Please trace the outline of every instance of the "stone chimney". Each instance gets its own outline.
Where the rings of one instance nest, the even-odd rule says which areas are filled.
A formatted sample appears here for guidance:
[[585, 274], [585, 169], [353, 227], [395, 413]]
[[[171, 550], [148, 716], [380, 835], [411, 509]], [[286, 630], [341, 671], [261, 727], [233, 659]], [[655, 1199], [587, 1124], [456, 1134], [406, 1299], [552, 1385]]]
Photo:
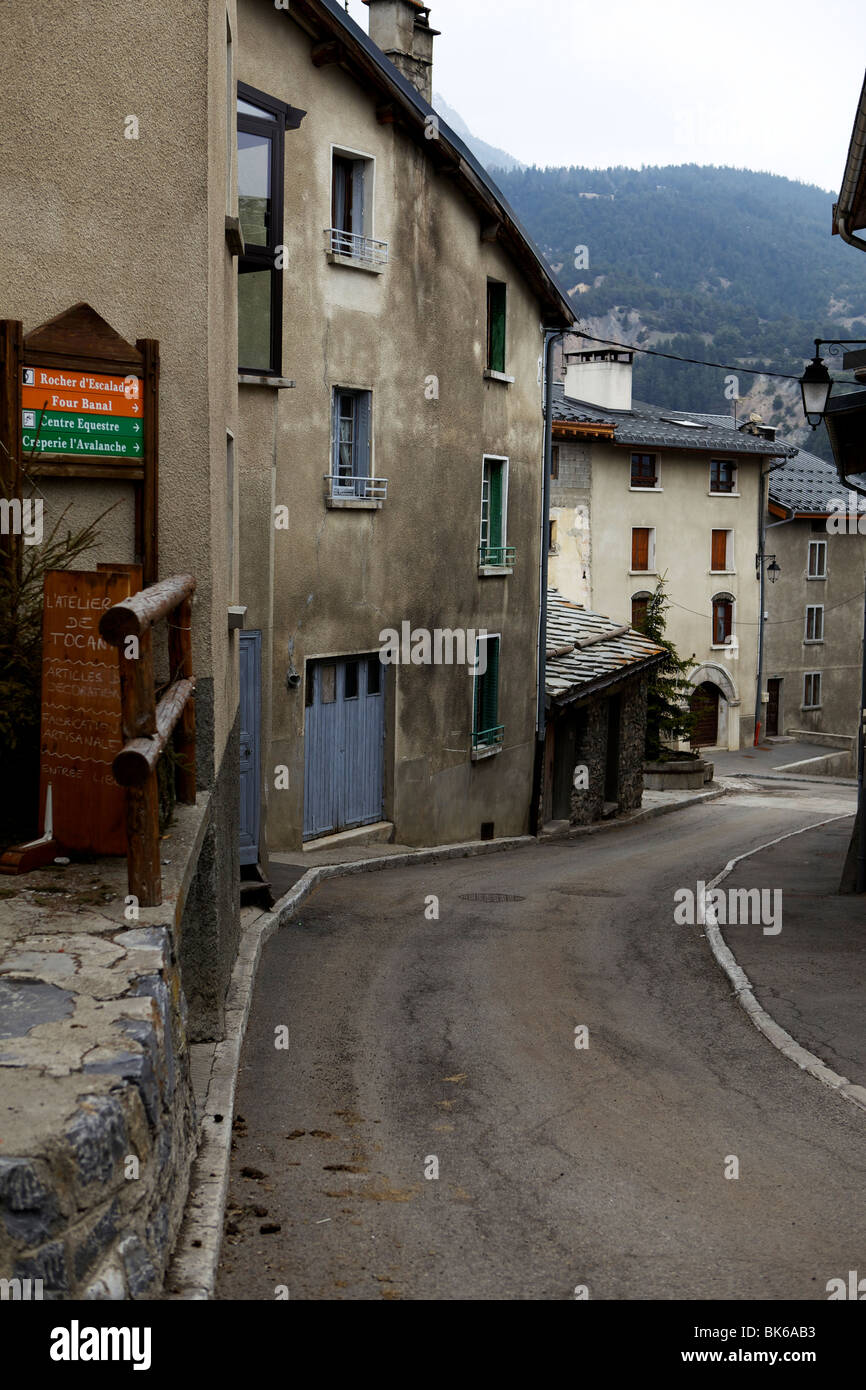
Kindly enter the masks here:
[[432, 101], [433, 42], [439, 31], [432, 30], [429, 23], [429, 7], [418, 0], [363, 0], [370, 10], [369, 34], [372, 40], [385, 54], [428, 103]]
[[566, 353], [565, 395], [605, 409], [629, 411], [632, 405], [632, 379], [633, 353], [622, 349], [601, 347]]

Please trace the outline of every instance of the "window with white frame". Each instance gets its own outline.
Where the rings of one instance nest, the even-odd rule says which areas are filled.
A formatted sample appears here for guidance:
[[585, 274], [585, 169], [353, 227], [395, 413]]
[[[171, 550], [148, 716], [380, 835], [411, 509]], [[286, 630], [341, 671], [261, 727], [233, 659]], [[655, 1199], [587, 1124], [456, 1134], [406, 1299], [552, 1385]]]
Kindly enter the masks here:
[[336, 149], [332, 158], [331, 226], [329, 230], [329, 249], [334, 255], [372, 267], [380, 267], [388, 262], [388, 244], [373, 238], [373, 209], [375, 160], [371, 157]]
[[729, 593], [722, 593], [714, 596], [712, 600], [712, 646], [731, 645], [734, 629], [734, 613], [735, 601], [734, 596]]
[[807, 577], [811, 579], [821, 579], [826, 578], [827, 550], [827, 542], [823, 540], [815, 541], [809, 541]]
[[824, 605], [808, 605], [806, 609], [805, 642], [815, 643], [824, 642]]
[[805, 673], [804, 682], [803, 709], [809, 709], [820, 708], [822, 701], [822, 677], [821, 672]]
[[711, 544], [711, 572], [722, 573], [733, 571], [734, 534], [732, 530], [713, 529]]
[[512, 565], [516, 556], [515, 549], [506, 544], [507, 518], [508, 462], [506, 458], [487, 456], [483, 461], [482, 492], [479, 561], [481, 567], [503, 568]]
[[368, 391], [335, 387], [333, 393], [332, 430], [332, 462], [330, 480], [330, 496], [368, 498], [371, 469], [371, 436], [372, 392]]

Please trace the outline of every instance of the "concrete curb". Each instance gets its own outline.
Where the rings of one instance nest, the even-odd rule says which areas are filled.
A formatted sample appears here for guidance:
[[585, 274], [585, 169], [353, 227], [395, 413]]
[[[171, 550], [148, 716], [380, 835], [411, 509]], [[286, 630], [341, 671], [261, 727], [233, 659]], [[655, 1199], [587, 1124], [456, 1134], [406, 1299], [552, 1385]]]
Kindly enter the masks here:
[[232, 1122], [241, 1051], [251, 1006], [256, 975], [263, 947], [322, 882], [331, 878], [497, 853], [622, 828], [718, 798], [735, 790], [726, 786], [663, 806], [649, 808], [624, 819], [576, 829], [548, 840], [525, 836], [441, 846], [357, 861], [311, 867], [272, 908], [255, 919], [243, 934], [226, 1002], [226, 1038], [216, 1046], [201, 1126], [201, 1140], [190, 1178], [190, 1193], [181, 1229], [166, 1278], [166, 1297], [173, 1300], [206, 1300], [212, 1298], [216, 1285], [229, 1180]]
[[[755, 996], [751, 982], [739, 965], [716, 924], [704, 923], [705, 934], [717, 962], [725, 972], [734, 988], [735, 996], [754, 1024], [773, 1046], [801, 1069], [866, 1112], [866, 1087], [858, 1086], [826, 1066], [817, 1056], [803, 1047], [765, 1011]], [[717, 876], [705, 885], [708, 893], [728, 877], [737, 864], [786, 840], [840, 820], [850, 819], [856, 812], [834, 816], [778, 837], [730, 861]]]

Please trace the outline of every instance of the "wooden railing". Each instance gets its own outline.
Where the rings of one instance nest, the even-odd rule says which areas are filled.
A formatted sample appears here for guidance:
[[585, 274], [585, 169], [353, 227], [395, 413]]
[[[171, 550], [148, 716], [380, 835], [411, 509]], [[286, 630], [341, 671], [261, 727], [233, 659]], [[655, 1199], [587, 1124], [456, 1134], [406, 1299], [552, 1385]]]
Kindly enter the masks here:
[[[159, 803], [156, 765], [172, 737], [175, 757], [175, 795], [181, 803], [196, 804], [194, 676], [192, 672], [191, 599], [197, 583], [192, 575], [176, 575], [149, 587], [105, 611], [98, 626], [104, 641], [118, 648], [121, 694], [122, 749], [112, 762], [115, 781], [125, 788], [128, 878], [129, 890], [141, 906], [160, 906], [162, 898], [159, 844]], [[157, 705], [155, 698], [152, 625], [167, 617], [170, 684]]]

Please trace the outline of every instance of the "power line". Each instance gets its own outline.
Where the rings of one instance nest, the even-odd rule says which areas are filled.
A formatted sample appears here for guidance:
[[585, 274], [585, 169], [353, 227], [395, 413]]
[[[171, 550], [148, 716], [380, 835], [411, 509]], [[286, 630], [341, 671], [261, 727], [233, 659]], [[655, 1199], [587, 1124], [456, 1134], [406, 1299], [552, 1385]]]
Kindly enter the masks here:
[[[825, 606], [825, 614], [846, 606], [856, 599], [862, 601], [866, 595], [866, 591], [861, 591], [832, 606]], [[794, 617], [786, 619], [765, 620], [764, 627], [785, 625], [804, 621], [804, 615], [801, 613]], [[692, 609], [678, 603], [673, 598], [667, 598], [670, 605], [703, 619], [711, 619], [712, 615]], [[750, 622], [737, 618], [737, 627], [759, 627], [761, 622]]]
[[[777, 372], [766, 369], [758, 369], [706, 361], [664, 352], [657, 349], [641, 347], [593, 336], [580, 330], [569, 330], [573, 335], [593, 342], [626, 350], [694, 365], [701, 365], [725, 371], [734, 374], [741, 373], [799, 382], [801, 378], [797, 375]], [[844, 385], [861, 385], [856, 381], [836, 376], [834, 382]]]

